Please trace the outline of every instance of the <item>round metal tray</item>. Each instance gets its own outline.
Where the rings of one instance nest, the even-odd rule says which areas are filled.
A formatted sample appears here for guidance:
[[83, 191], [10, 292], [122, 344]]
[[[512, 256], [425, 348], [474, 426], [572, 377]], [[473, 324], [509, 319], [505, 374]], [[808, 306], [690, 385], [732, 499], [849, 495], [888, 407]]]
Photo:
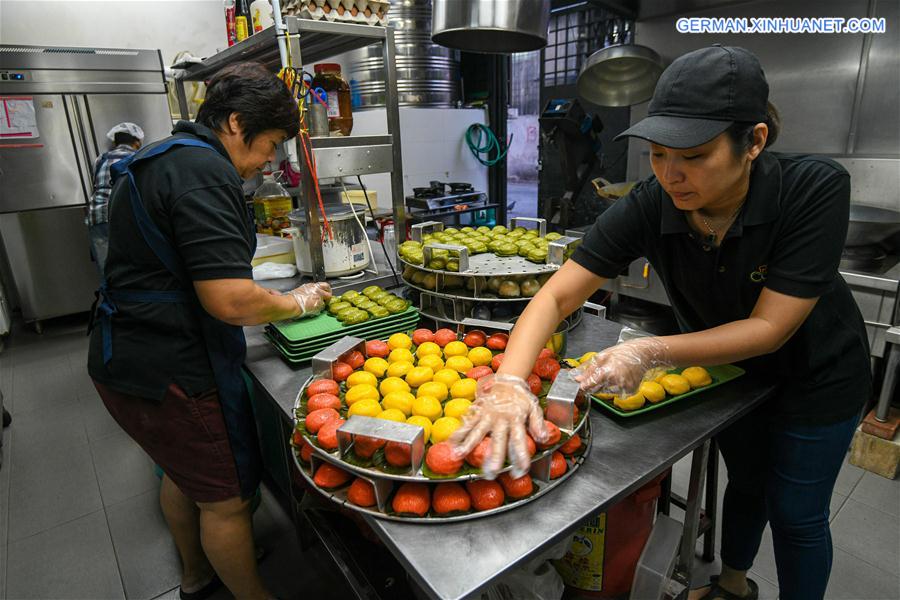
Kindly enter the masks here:
[[[452, 317], [440, 316], [420, 307], [418, 309], [420, 316], [429, 319], [433, 321], [451, 323], [459, 325], [464, 321], [453, 319]], [[570, 331], [579, 325], [583, 318], [583, 311], [579, 308], [566, 319], [572, 319], [567, 330]], [[515, 315], [507, 320], [494, 318], [490, 320], [502, 323], [513, 323], [521, 315]], [[421, 292], [434, 296], [439, 295], [432, 292]], [[481, 299], [468, 298], [469, 301], [480, 301]]]
[[[325, 450], [317, 445], [312, 436], [304, 433], [304, 438], [313, 448], [314, 453], [320, 458], [343, 469], [369, 478], [380, 479], [387, 479], [404, 482], [432, 483], [449, 482], [460, 482], [484, 478], [480, 473], [460, 475], [454, 478], [440, 479], [430, 478], [421, 474], [413, 475], [406, 475], [387, 473], [374, 468], [360, 466], [345, 462], [340, 456], [338, 450], [332, 451]], [[297, 394], [294, 405], [294, 417], [295, 425], [299, 418], [297, 414], [301, 406], [301, 399], [306, 388], [311, 382], [314, 377], [310, 376]], [[573, 435], [578, 434], [586, 425], [589, 421], [589, 405], [581, 411], [581, 421], [573, 430]], [[562, 440], [550, 448], [543, 450], [532, 457], [532, 463], [537, 461], [552, 453], [566, 442]], [[512, 469], [511, 464], [500, 469], [499, 473], [505, 472]]]
[[501, 298], [493, 298], [481, 296], [466, 296], [431, 290], [421, 287], [401, 277], [405, 285], [418, 291], [427, 294], [447, 299], [467, 301], [502, 302], [529, 302], [533, 297]]
[[[427, 311], [419, 309], [420, 316], [424, 317], [433, 321], [444, 323], [450, 323], [458, 325], [464, 324], [462, 320], [456, 320], [452, 318], [446, 317], [441, 317], [433, 314]], [[508, 323], [511, 321], [502, 321], [495, 319], [491, 319], [501, 323]]]
[[560, 266], [553, 264], [539, 264], [531, 262], [522, 257], [517, 256], [501, 257], [489, 252], [469, 256], [469, 270], [456, 272], [436, 269], [430, 269], [422, 265], [418, 265], [408, 262], [402, 257], [398, 255], [398, 260], [403, 264], [418, 269], [435, 273], [450, 274], [468, 277], [473, 276], [487, 276], [538, 275], [546, 273], [552, 273], [558, 270]]
[[[582, 433], [584, 449], [579, 455], [566, 458], [569, 467], [565, 474], [556, 479], [545, 482], [533, 478], [533, 483], [537, 491], [527, 498], [507, 503], [495, 509], [445, 517], [430, 516], [422, 517], [406, 517], [385, 513], [377, 509], [361, 507], [349, 502], [346, 494], [349, 486], [345, 486], [337, 490], [329, 491], [323, 490], [315, 484], [311, 470], [311, 466], [303, 463], [297, 456], [298, 450], [294, 447], [292, 454], [296, 466], [303, 477], [310, 485], [330, 500], [346, 508], [381, 519], [406, 522], [436, 524], [454, 522], [475, 519], [492, 515], [511, 510], [534, 500], [549, 492], [569, 478], [581, 465], [587, 457], [590, 451], [592, 440], [592, 434], [590, 426], [590, 419], [586, 418]], [[429, 480], [429, 483], [437, 483], [456, 482], [460, 480]]]

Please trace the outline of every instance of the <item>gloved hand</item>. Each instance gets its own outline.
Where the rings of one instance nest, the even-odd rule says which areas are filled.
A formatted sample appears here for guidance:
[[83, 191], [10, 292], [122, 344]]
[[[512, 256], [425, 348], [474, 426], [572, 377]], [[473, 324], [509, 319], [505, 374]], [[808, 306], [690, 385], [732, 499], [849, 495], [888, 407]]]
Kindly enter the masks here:
[[450, 439], [455, 455], [459, 458], [467, 456], [487, 434], [491, 433], [491, 449], [482, 466], [482, 471], [488, 479], [493, 479], [502, 467], [507, 456], [513, 467], [512, 476], [516, 478], [528, 473], [531, 458], [525, 440], [527, 422], [528, 431], [537, 443], [545, 442], [549, 434], [544, 424], [543, 414], [537, 398], [532, 394], [528, 385], [522, 378], [510, 375], [497, 374], [479, 379], [476, 391], [476, 401], [470, 408], [461, 427], [454, 432]]
[[581, 383], [581, 389], [588, 393], [604, 392], [619, 396], [629, 396], [634, 394], [648, 371], [655, 369], [665, 369], [672, 368], [668, 346], [658, 337], [643, 337], [623, 342], [597, 353], [586, 363], [572, 370], [573, 378]]
[[301, 318], [305, 316], [311, 316], [317, 314], [323, 310], [327, 301], [332, 295], [330, 285], [324, 282], [317, 282], [304, 284], [288, 292], [295, 300], [300, 310], [300, 314], [296, 318]]

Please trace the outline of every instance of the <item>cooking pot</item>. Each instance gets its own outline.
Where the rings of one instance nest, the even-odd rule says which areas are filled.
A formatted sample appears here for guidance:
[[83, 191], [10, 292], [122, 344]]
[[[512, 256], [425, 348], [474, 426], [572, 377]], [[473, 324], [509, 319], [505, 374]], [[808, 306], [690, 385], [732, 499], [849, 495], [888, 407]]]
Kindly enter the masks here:
[[477, 53], [503, 53], [524, 52], [540, 49], [547, 45], [550, 0], [434, 0], [432, 10], [432, 41], [439, 45]]
[[863, 205], [851, 204], [849, 218], [849, 223], [845, 246], [862, 246], [878, 244], [894, 234], [900, 231], [900, 212], [884, 208]]
[[[371, 259], [365, 231], [355, 217], [349, 205], [325, 204], [325, 210], [333, 235], [330, 240], [323, 226], [321, 237], [325, 272], [325, 277], [337, 277], [357, 273], [369, 266]], [[312, 275], [314, 271], [309, 249], [309, 231], [305, 211], [295, 210], [288, 214], [292, 227], [283, 229], [282, 232], [292, 235], [297, 268], [302, 274]]]

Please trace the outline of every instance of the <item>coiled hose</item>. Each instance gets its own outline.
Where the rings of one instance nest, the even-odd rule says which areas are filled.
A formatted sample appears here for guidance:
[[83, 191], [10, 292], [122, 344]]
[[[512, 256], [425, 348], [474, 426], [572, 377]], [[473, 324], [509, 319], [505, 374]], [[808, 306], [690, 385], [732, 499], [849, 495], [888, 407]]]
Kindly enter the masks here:
[[[465, 138], [466, 143], [469, 149], [480, 163], [485, 166], [490, 167], [494, 166], [505, 158], [513, 138], [511, 134], [508, 143], [502, 144], [490, 128], [480, 123], [474, 123], [467, 128]], [[488, 158], [493, 150], [497, 155], [492, 159]], [[485, 158], [482, 158], [481, 154], [485, 154]]]

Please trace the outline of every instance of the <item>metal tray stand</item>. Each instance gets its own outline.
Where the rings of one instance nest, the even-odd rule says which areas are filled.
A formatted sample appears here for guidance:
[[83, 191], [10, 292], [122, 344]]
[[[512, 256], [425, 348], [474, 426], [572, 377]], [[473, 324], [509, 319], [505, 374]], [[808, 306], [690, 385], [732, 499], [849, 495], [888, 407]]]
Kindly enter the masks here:
[[[337, 429], [338, 447], [335, 451], [319, 447], [316, 438], [305, 430], [303, 401], [306, 389], [313, 380], [331, 377], [333, 364], [347, 352], [358, 349], [365, 357], [365, 342], [358, 338], [346, 337], [312, 358], [313, 375], [305, 381], [297, 395], [294, 408], [295, 428], [313, 448], [309, 464], [300, 459], [300, 448], [292, 444], [294, 462], [305, 479], [329, 499], [347, 508], [380, 518], [412, 522], [443, 523], [477, 518], [515, 508], [548, 492], [579, 468], [590, 448], [591, 436], [589, 413], [590, 405], [577, 383], [569, 377], [567, 371], [561, 371], [547, 393], [545, 404], [545, 418], [555, 423], [562, 433], [561, 440], [551, 447], [537, 452], [532, 458], [531, 473], [536, 491], [528, 497], [508, 502], [495, 509], [444, 516], [411, 517], [393, 514], [390, 509], [390, 502], [395, 486], [405, 482], [436, 484], [482, 479], [483, 475], [471, 468], [454, 477], [427, 476], [423, 472], [426, 449], [422, 428], [414, 425], [355, 415]], [[388, 473], [375, 466], [363, 466], [353, 463], [353, 446], [358, 435], [390, 442], [404, 443], [410, 446], [410, 468], [403, 473], [398, 468]], [[322, 463], [330, 463], [371, 483], [374, 487], [377, 504], [373, 509], [352, 504], [347, 497], [347, 486], [332, 490], [321, 489], [314, 483], [313, 474]], [[550, 467], [552, 454], [575, 434], [582, 438], [582, 446], [575, 454], [566, 457], [567, 471], [556, 479], [550, 480]], [[512, 467], [507, 465], [500, 472], [510, 471]], [[579, 413], [576, 418], [576, 405]]]

